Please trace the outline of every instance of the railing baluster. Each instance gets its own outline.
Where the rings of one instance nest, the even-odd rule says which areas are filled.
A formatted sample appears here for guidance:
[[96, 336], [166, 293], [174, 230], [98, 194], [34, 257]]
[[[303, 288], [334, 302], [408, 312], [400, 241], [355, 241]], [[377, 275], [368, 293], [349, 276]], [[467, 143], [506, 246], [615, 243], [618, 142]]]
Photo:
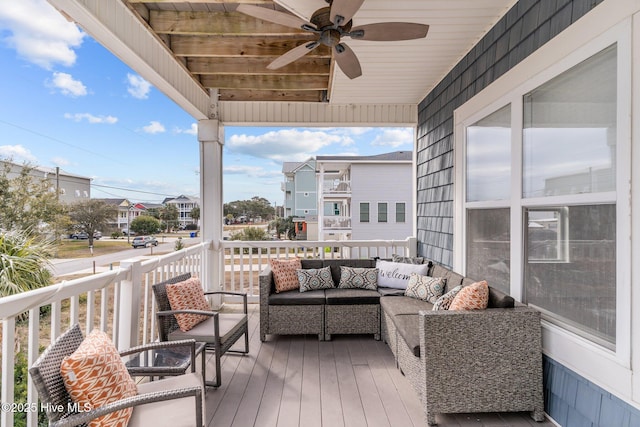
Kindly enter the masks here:
[[[15, 349], [15, 316], [7, 319], [3, 320], [2, 351], [2, 377], [0, 398], [3, 403], [7, 403], [14, 402], [14, 371], [15, 357], [14, 353]], [[0, 411], [0, 424], [4, 426], [13, 426], [13, 411]]]
[[[38, 306], [29, 310], [28, 343], [27, 363], [29, 367], [33, 365], [39, 356], [39, 337], [40, 315], [40, 310]], [[28, 376], [27, 383], [27, 403], [38, 402], [36, 390], [30, 375]], [[38, 427], [38, 411], [26, 411], [27, 421], [27, 427]]]

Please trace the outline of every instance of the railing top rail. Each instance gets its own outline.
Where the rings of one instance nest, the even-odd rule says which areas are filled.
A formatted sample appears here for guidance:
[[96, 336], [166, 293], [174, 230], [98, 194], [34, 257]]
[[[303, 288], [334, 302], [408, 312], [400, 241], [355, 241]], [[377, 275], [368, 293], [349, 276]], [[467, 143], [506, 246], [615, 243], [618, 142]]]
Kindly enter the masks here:
[[410, 238], [403, 240], [352, 240], [330, 241], [306, 241], [302, 240], [298, 241], [283, 240], [269, 241], [236, 241], [228, 240], [222, 242], [222, 247], [227, 248], [255, 247], [258, 248], [275, 248], [282, 247], [297, 248], [306, 247], [310, 248], [327, 247], [345, 247], [349, 248], [368, 247], [401, 246], [407, 246]]

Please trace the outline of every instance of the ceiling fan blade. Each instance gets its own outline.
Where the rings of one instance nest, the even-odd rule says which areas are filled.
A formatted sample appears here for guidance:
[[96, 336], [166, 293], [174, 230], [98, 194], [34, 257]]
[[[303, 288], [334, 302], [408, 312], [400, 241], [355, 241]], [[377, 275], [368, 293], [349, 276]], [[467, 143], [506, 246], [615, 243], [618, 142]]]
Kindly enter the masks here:
[[309, 26], [313, 27], [311, 24], [293, 15], [292, 15], [274, 10], [247, 4], [241, 4], [235, 9], [237, 11], [250, 16], [267, 21], [289, 27], [300, 29], [308, 29], [305, 27]]
[[429, 27], [428, 25], [414, 23], [392, 22], [384, 22], [364, 25], [352, 28], [349, 34], [351, 38], [359, 40], [380, 41], [396, 41], [417, 39], [426, 37]]
[[307, 42], [300, 45], [290, 50], [277, 58], [266, 67], [269, 69], [274, 70], [282, 67], [302, 57], [307, 54], [320, 45], [320, 43], [316, 41], [312, 42]]
[[364, 2], [364, 0], [333, 0], [330, 9], [330, 20], [332, 23], [340, 26], [345, 24], [351, 20], [356, 12], [358, 11]]
[[362, 75], [362, 72], [359, 60], [358, 59], [352, 49], [344, 43], [340, 43], [335, 46], [335, 59], [338, 65], [345, 75], [351, 79], [357, 78]]

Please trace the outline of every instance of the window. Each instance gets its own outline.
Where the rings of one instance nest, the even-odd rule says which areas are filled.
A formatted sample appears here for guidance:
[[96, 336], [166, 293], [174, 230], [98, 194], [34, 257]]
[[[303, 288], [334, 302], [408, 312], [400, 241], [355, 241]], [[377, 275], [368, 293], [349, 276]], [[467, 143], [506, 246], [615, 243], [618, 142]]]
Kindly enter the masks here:
[[511, 154], [511, 107], [508, 105], [467, 127], [466, 168], [466, 186], [467, 192], [466, 197], [467, 201], [494, 200], [504, 200], [510, 198]]
[[[465, 194], [461, 196], [465, 209], [464, 221], [465, 271], [466, 276], [488, 280], [491, 285], [508, 293], [520, 295], [523, 301], [541, 310], [546, 320], [606, 348], [616, 349], [617, 287], [617, 198], [618, 118], [617, 45], [611, 45], [570, 68], [551, 77], [541, 84], [514, 93], [508, 100], [480, 119], [469, 117], [469, 124], [462, 127]], [[510, 119], [519, 115], [523, 118], [521, 124]], [[522, 282], [512, 283], [511, 277], [522, 277]]]
[[379, 203], [378, 204], [378, 222], [381, 222], [386, 223], [387, 221], [387, 216], [388, 204], [385, 202], [381, 202]]
[[370, 211], [369, 213], [370, 207], [368, 202], [361, 202], [360, 205], [360, 222], [369, 222], [370, 220]]
[[403, 202], [398, 202], [400, 203], [396, 203], [396, 223], [405, 223], [406, 221], [406, 204]]
[[505, 207], [500, 209], [471, 209], [467, 211], [467, 263], [466, 268], [467, 276], [474, 278], [487, 280], [492, 286], [506, 293], [510, 293], [510, 252], [511, 248], [510, 217], [510, 209]]

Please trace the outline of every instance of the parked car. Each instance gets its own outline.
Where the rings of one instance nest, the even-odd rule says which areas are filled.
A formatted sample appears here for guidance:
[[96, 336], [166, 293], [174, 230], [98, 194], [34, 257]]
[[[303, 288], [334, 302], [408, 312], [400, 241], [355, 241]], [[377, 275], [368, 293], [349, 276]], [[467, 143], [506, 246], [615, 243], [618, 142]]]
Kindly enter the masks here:
[[151, 246], [157, 246], [158, 242], [156, 238], [152, 236], [138, 236], [133, 239], [132, 243], [132, 247], [134, 248], [143, 247], [145, 248]]
[[93, 238], [97, 240], [100, 240], [98, 239], [102, 238], [102, 233], [99, 231], [95, 231], [93, 235]]
[[72, 239], [88, 239], [89, 237], [88, 233], [84, 232], [77, 232], [70, 235], [71, 240]]
[[123, 229], [122, 231], [123, 235], [127, 235], [132, 236], [136, 235], [136, 232], [132, 231], [128, 231], [127, 229]]

